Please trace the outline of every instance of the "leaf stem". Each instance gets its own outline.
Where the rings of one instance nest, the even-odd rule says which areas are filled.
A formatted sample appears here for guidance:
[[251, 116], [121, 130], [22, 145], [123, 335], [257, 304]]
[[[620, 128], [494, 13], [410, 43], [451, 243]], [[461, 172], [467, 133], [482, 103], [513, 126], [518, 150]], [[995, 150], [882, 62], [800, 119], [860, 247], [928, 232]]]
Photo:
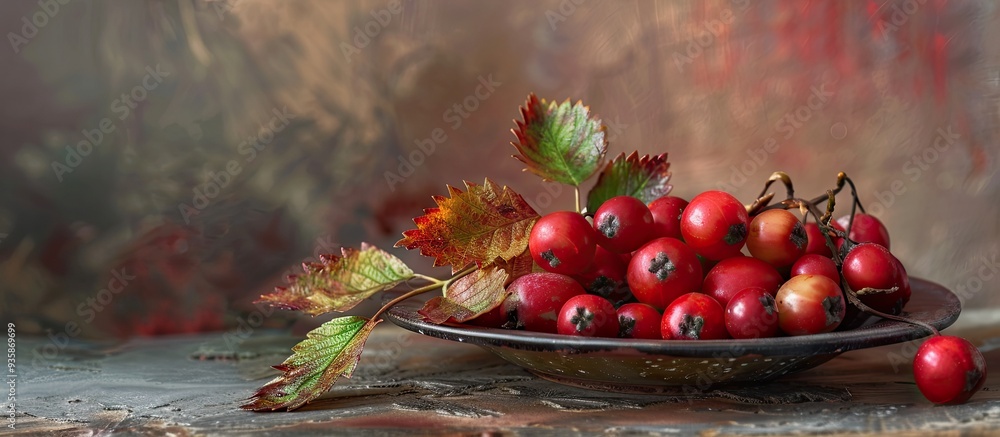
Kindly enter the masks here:
[[417, 278], [424, 280], [433, 284], [437, 284], [445, 282], [436, 278], [421, 274], [417, 273], [414, 273], [412, 277]]
[[379, 309], [370, 319], [375, 321], [379, 316], [392, 307], [399, 303], [417, 295], [440, 288], [445, 288], [458, 279], [469, 274], [479, 268], [475, 265], [471, 265], [446, 280], [441, 280], [421, 274], [414, 274], [415, 277], [429, 281], [431, 283], [422, 287], [417, 288], [401, 295], [388, 302]]
[[580, 191], [578, 186], [574, 186], [575, 194], [575, 202], [576, 210], [578, 213], [582, 213], [581, 206]]

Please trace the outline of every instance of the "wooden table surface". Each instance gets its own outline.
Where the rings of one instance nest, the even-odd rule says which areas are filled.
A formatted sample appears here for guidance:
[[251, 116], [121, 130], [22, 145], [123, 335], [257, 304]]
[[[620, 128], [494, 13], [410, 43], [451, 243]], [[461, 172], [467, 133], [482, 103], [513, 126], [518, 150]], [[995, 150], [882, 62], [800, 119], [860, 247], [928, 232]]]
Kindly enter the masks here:
[[[256, 388], [277, 373], [268, 367], [282, 361], [299, 338], [279, 333], [256, 332], [244, 340], [234, 333], [135, 340], [122, 344], [74, 343], [60, 350], [56, 358], [32, 360], [36, 351], [44, 351], [50, 340], [21, 338], [18, 343], [17, 432], [50, 435], [98, 434], [105, 432], [195, 434], [356, 434], [362, 429], [374, 434], [548, 434], [555, 430], [581, 433], [705, 435], [835, 433], [921, 434], [959, 430], [961, 434], [1000, 434], [1000, 381], [995, 370], [983, 390], [964, 406], [934, 406], [922, 398], [913, 382], [909, 363], [917, 343], [897, 345], [847, 353], [815, 369], [774, 382], [695, 395], [628, 395], [572, 388], [543, 380], [474, 346], [425, 337], [384, 323], [374, 331], [353, 379], [342, 379], [330, 393], [295, 412], [259, 413], [241, 411], [236, 407]], [[1000, 365], [1000, 351], [986, 352], [990, 367]], [[13, 432], [5, 426], [0, 434]]]

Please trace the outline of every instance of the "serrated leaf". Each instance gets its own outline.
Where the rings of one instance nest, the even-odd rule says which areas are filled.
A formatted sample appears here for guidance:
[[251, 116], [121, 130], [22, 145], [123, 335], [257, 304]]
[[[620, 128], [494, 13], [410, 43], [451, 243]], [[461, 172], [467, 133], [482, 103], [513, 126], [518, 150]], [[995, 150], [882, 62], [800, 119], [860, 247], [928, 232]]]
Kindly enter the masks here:
[[607, 149], [606, 128], [599, 119], [591, 117], [589, 108], [579, 102], [572, 106], [568, 99], [561, 104], [538, 99], [534, 94], [530, 94], [524, 106], [520, 108], [522, 121], [515, 120], [516, 128], [512, 130], [519, 142], [512, 144], [519, 153], [515, 158], [526, 164], [528, 170], [547, 180], [556, 181], [577, 186], [590, 177], [601, 167]]
[[505, 186], [501, 188], [487, 178], [482, 186], [465, 181], [466, 192], [448, 185], [450, 197], [433, 196], [438, 207], [425, 209], [425, 215], [413, 219], [418, 229], [404, 231], [404, 237], [395, 244], [410, 249], [418, 248], [421, 254], [435, 258], [434, 266], [451, 265], [454, 273], [474, 262], [481, 267], [498, 258], [509, 260], [523, 253], [527, 247], [530, 230], [539, 216], [517, 193]]
[[246, 410], [263, 411], [282, 409], [293, 410], [316, 398], [331, 388], [340, 376], [350, 377], [356, 367], [365, 343], [373, 329], [382, 319], [374, 321], [356, 316], [347, 316], [334, 319], [309, 332], [306, 339], [292, 348], [293, 354], [281, 364], [273, 367], [284, 373], [266, 384], [256, 391], [241, 408]]
[[376, 247], [363, 243], [360, 250], [348, 248], [341, 249], [343, 256], [329, 255], [321, 255], [321, 262], [303, 264], [304, 273], [289, 277], [290, 286], [276, 288], [274, 293], [264, 295], [256, 302], [264, 302], [283, 309], [298, 310], [313, 316], [333, 311], [340, 312], [349, 310], [365, 299], [378, 292], [389, 289], [415, 276], [413, 271], [398, 258]]
[[424, 318], [432, 323], [441, 324], [451, 318], [458, 322], [470, 320], [487, 312], [500, 305], [509, 293], [505, 289], [505, 284], [508, 278], [507, 271], [491, 265], [475, 271], [455, 281], [447, 290], [444, 296], [438, 296], [428, 301], [419, 312]]
[[538, 267], [534, 262], [529, 251], [526, 251], [521, 254], [509, 260], [496, 259], [493, 264], [507, 273], [508, 277], [504, 285], [508, 285], [514, 280], [522, 276], [535, 272], [540, 272], [545, 271]]
[[601, 173], [596, 184], [588, 194], [587, 211], [593, 212], [608, 199], [622, 195], [631, 196], [648, 203], [669, 193], [673, 186], [668, 184], [671, 175], [666, 153], [653, 156], [646, 155], [640, 158], [637, 151], [627, 156], [623, 153], [610, 162]]

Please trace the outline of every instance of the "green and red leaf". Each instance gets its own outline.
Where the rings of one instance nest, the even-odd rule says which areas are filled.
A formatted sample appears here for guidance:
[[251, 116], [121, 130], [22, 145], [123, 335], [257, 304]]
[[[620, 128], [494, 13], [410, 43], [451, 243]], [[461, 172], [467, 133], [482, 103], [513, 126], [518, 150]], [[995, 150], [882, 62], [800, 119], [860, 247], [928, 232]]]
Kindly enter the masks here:
[[527, 169], [545, 179], [577, 186], [590, 177], [601, 167], [607, 149], [606, 128], [599, 119], [591, 117], [589, 108], [580, 102], [572, 106], [568, 99], [561, 104], [538, 99], [534, 94], [530, 94], [524, 106], [520, 108], [522, 121], [515, 120], [516, 128], [512, 130], [519, 142], [512, 144], [519, 153], [515, 158], [526, 164]]
[[509, 293], [505, 289], [505, 284], [508, 278], [508, 273], [504, 270], [492, 265], [475, 271], [455, 281], [445, 292], [444, 296], [438, 296], [429, 300], [419, 312], [424, 318], [432, 323], [439, 324], [451, 319], [457, 322], [463, 322], [479, 316], [491, 310], [502, 303]]
[[290, 276], [288, 287], [276, 287], [274, 293], [264, 295], [256, 302], [264, 302], [283, 309], [298, 310], [313, 316], [333, 311], [340, 312], [349, 310], [365, 299], [376, 293], [393, 287], [413, 277], [415, 273], [398, 258], [376, 247], [363, 243], [360, 250], [348, 248], [341, 249], [343, 256], [323, 255], [319, 263], [307, 263], [303, 265], [304, 274]]
[[347, 316], [334, 319], [309, 332], [306, 339], [292, 348], [293, 354], [281, 364], [273, 367], [284, 373], [266, 384], [256, 391], [241, 408], [246, 410], [263, 411], [270, 411], [281, 409], [293, 410], [316, 398], [331, 388], [340, 376], [350, 377], [356, 367], [365, 343], [374, 327], [379, 323], [381, 319], [375, 321], [356, 316]]
[[653, 156], [645, 155], [640, 158], [637, 151], [627, 156], [623, 153], [610, 162], [601, 173], [596, 184], [588, 193], [587, 210], [592, 213], [602, 204], [610, 198], [622, 195], [632, 196], [646, 203], [668, 194], [673, 187], [669, 183], [671, 175], [666, 153]]
[[421, 254], [435, 258], [434, 266], [451, 265], [454, 273], [473, 263], [481, 267], [492, 262], [497, 258], [509, 260], [523, 253], [527, 247], [530, 230], [539, 216], [521, 196], [506, 186], [502, 188], [487, 178], [483, 185], [465, 182], [467, 192], [448, 185], [450, 197], [438, 196], [432, 197], [439, 207], [424, 209], [425, 215], [413, 219], [418, 228], [404, 231], [404, 237], [395, 244], [410, 249], [418, 248]]

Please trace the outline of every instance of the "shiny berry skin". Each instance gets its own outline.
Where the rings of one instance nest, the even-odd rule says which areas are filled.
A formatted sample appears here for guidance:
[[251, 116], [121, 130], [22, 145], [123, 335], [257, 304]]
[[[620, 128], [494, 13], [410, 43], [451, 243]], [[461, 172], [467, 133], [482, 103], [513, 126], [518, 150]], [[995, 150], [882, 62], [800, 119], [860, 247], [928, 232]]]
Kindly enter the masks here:
[[838, 284], [840, 284], [840, 275], [836, 265], [832, 259], [826, 256], [815, 254], [806, 254], [801, 257], [792, 265], [791, 272], [791, 276], [810, 274], [826, 276]]
[[[818, 224], [810, 222], [803, 225], [805, 231], [807, 235], [807, 244], [805, 254], [816, 254], [829, 257], [832, 256], [832, 252], [826, 241]], [[840, 248], [842, 239], [838, 237], [831, 236], [832, 241], [836, 247]], [[831, 221], [830, 224], [833, 228], [843, 231], [845, 230], [835, 221]]]
[[953, 336], [937, 335], [924, 342], [919, 349], [914, 359], [913, 369], [914, 377], [917, 386], [926, 399], [936, 404], [960, 404], [965, 402], [974, 394], [982, 388], [987, 376], [986, 362], [980, 350], [965, 339]]
[[660, 331], [661, 314], [656, 309], [649, 305], [641, 303], [630, 303], [621, 306], [617, 311], [619, 322], [619, 337], [624, 338], [651, 339], [662, 339]]
[[557, 333], [557, 320], [564, 303], [574, 296], [586, 294], [581, 285], [569, 276], [545, 272], [527, 274], [514, 280], [507, 288], [511, 293], [503, 304], [504, 312], [508, 318], [503, 327], [511, 329], [522, 329], [536, 332]]
[[730, 338], [726, 329], [724, 309], [715, 299], [700, 293], [689, 293], [679, 297], [665, 309], [661, 322], [661, 335], [663, 339], [684, 340], [700, 340], [723, 339]]
[[909, 281], [898, 260], [883, 246], [873, 243], [863, 243], [852, 248], [845, 258], [842, 268], [844, 278], [851, 289], [856, 292], [864, 288], [881, 289], [890, 289], [897, 286], [897, 291], [887, 294], [882, 293], [872, 294], [859, 294], [859, 299], [866, 305], [878, 311], [895, 315], [900, 313], [903, 307], [910, 297]]
[[473, 319], [464, 322], [469, 325], [492, 328], [501, 328], [507, 320], [502, 304], [489, 311]]
[[786, 210], [776, 210], [764, 211], [754, 217], [750, 224], [746, 245], [750, 253], [753, 257], [764, 261], [778, 268], [789, 266], [805, 253], [808, 238], [801, 222], [794, 214]]
[[701, 290], [702, 274], [701, 265], [694, 251], [678, 239], [670, 238], [660, 238], [651, 241], [634, 253], [628, 267], [627, 282], [633, 294], [639, 302], [648, 304], [658, 309], [664, 308], [680, 295]]
[[743, 204], [730, 194], [720, 191], [706, 191], [693, 198], [683, 212], [681, 223], [681, 230], [684, 241], [698, 254], [710, 260], [720, 260], [739, 255], [746, 240], [750, 221]]
[[619, 322], [615, 308], [608, 300], [596, 295], [582, 294], [573, 297], [566, 301], [560, 311], [557, 322], [558, 334], [591, 337], [617, 337], [619, 332]]
[[593, 259], [597, 242], [597, 237], [588, 221], [579, 213], [567, 211], [561, 211], [552, 213], [542, 217], [534, 224], [529, 237], [529, 250], [535, 263], [547, 271], [567, 275], [571, 275], [581, 273], [589, 266]]
[[[890, 240], [888, 232], [885, 226], [875, 217], [871, 215], [863, 213], [856, 213], [854, 217], [854, 221], [848, 238], [857, 243], [869, 242], [878, 244], [888, 249], [890, 248]], [[848, 215], [840, 218], [835, 221], [846, 231], [850, 222], [850, 216]]]
[[634, 251], [651, 239], [655, 230], [654, 226], [653, 215], [645, 204], [638, 199], [630, 196], [616, 196], [604, 202], [595, 213], [593, 226], [596, 231], [598, 244], [615, 253], [625, 253]]
[[701, 288], [702, 292], [716, 299], [721, 305], [726, 306], [735, 295], [744, 289], [752, 287], [757, 287], [767, 290], [773, 297], [784, 280], [780, 273], [773, 267], [767, 263], [752, 257], [739, 256], [725, 259], [719, 262], [706, 274]]
[[838, 327], [844, 318], [846, 310], [845, 300], [839, 286], [829, 278], [819, 275], [800, 275], [793, 277], [783, 284], [777, 293], [776, 300], [779, 317], [779, 326], [782, 331], [792, 336], [823, 333], [832, 331]]
[[741, 291], [734, 296], [726, 307], [725, 322], [728, 333], [734, 338], [741, 339], [774, 337], [778, 332], [778, 315], [776, 302], [772, 294], [763, 288], [751, 287]]
[[584, 272], [573, 276], [578, 281], [588, 293], [595, 294], [610, 299], [620, 287], [624, 285], [627, 265], [618, 254], [613, 254], [599, 245], [596, 249], [593, 262]]
[[680, 223], [683, 212], [689, 202], [682, 198], [673, 196], [666, 196], [656, 199], [647, 205], [653, 216], [654, 222], [654, 227], [653, 238], [669, 237], [674, 238], [681, 239]]

